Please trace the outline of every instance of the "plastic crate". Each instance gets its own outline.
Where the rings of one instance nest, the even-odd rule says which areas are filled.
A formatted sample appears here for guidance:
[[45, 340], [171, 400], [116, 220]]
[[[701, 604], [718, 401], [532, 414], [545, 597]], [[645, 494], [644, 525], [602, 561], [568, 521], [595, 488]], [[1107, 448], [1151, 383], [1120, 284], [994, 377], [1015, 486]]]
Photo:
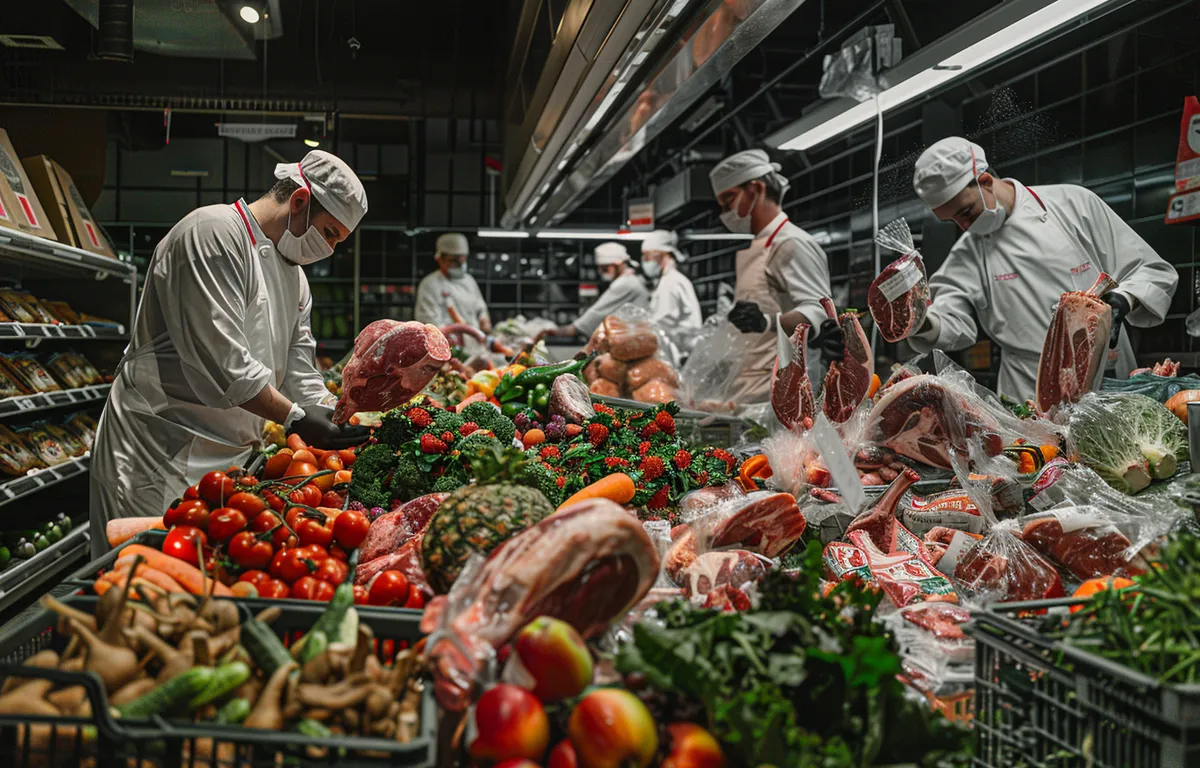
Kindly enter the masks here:
[[[288, 766], [433, 766], [436, 740], [436, 706], [428, 688], [422, 700], [418, 737], [407, 744], [376, 738], [337, 736], [332, 739], [315, 739], [293, 731], [274, 732], [212, 724], [169, 721], [157, 716], [143, 720], [117, 720], [110, 716], [107, 700], [98, 678], [92, 675], [31, 668], [11, 663], [0, 665], [0, 679], [16, 674], [24, 678], [44, 677], [65, 685], [84, 685], [94, 714], [91, 719], [0, 715], [0, 764], [6, 768], [31, 768], [60, 765], [212, 766], [227, 765], [248, 768]], [[399, 651], [420, 639], [419, 612], [357, 606], [361, 621], [375, 631], [378, 657], [387, 664]], [[18, 626], [6, 626], [0, 641], [0, 658], [11, 658], [38, 638], [49, 635], [48, 647], [62, 652], [67, 639], [53, 630], [58, 617], [43, 608], [34, 616], [24, 617]], [[309, 629], [326, 606], [320, 603], [305, 604], [258, 600], [239, 600], [243, 615], [250, 616], [271, 605], [280, 605], [283, 614], [270, 625], [287, 644]], [[64, 597], [71, 606], [92, 613], [97, 597]]]
[[975, 728], [977, 736], [975, 763], [979, 768], [1012, 768], [1019, 765], [1035, 768], [1171, 768], [1200, 765], [1200, 685], [1164, 685], [1140, 673], [1039, 633], [1035, 623], [1017, 618], [1019, 614], [1034, 611], [1060, 612], [1077, 601], [1069, 598], [994, 605], [974, 614], [967, 628], [976, 641]]

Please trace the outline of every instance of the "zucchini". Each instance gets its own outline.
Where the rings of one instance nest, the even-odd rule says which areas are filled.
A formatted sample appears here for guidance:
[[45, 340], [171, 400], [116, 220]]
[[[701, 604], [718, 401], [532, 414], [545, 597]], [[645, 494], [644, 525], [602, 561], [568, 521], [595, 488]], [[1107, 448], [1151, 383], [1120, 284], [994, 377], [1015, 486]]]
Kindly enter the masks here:
[[241, 661], [235, 661], [223, 665], [216, 669], [209, 684], [189, 702], [189, 707], [194, 709], [222, 698], [235, 690], [250, 679], [251, 671], [249, 666]]
[[319, 632], [323, 634], [326, 641], [338, 638], [347, 613], [354, 605], [353, 585], [358, 558], [357, 548], [351, 555], [348, 562], [348, 572], [346, 578], [337, 588], [327, 607], [314, 623], [309, 633], [302, 637], [292, 649], [301, 664], [318, 655], [324, 647], [311, 653], [308, 648], [309, 640]]
[[313, 629], [306, 637], [307, 642], [304, 643], [302, 647], [294, 650], [298, 652], [296, 660], [302, 665], [319, 655], [328, 648], [329, 644], [326, 634], [322, 630]]
[[321, 722], [311, 719], [306, 718], [297, 722], [294, 726], [295, 730], [304, 735], [312, 738], [327, 739], [333, 738], [333, 734], [331, 730]]
[[213, 669], [208, 667], [193, 667], [133, 701], [114, 707], [120, 717], [129, 718], [147, 717], [154, 714], [169, 716], [179, 711], [210, 684], [215, 673]]
[[351, 607], [346, 613], [337, 631], [337, 634], [331, 640], [331, 644], [337, 643], [345, 645], [353, 646], [357, 644], [357, 640], [359, 621], [359, 614], [355, 608]]
[[251, 709], [251, 704], [249, 700], [245, 698], [233, 698], [218, 710], [215, 720], [215, 723], [236, 725], [241, 723], [248, 715]]
[[274, 631], [264, 623], [251, 617], [242, 623], [240, 640], [254, 662], [263, 672], [264, 676], [268, 678], [280, 667], [292, 662], [292, 657]]

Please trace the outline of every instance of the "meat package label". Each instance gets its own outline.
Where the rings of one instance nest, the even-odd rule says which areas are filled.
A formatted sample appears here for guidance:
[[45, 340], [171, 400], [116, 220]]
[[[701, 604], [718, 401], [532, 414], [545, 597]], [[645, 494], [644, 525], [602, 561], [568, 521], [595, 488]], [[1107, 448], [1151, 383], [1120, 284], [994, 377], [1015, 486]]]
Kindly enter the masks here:
[[871, 573], [866, 554], [863, 550], [853, 545], [841, 542], [832, 542], [824, 549], [823, 556], [827, 568], [836, 582], [856, 577], [864, 583], [871, 581]]
[[948, 491], [923, 498], [914, 496], [902, 499], [900, 506], [900, 514], [905, 524], [918, 533], [924, 533], [936, 526], [944, 526], [973, 532], [977, 532], [983, 527], [983, 519], [977, 506], [964, 491]]
[[895, 274], [879, 283], [878, 288], [887, 301], [891, 302], [906, 293], [922, 279], [923, 274], [916, 257], [912, 255], [903, 256], [896, 266]]

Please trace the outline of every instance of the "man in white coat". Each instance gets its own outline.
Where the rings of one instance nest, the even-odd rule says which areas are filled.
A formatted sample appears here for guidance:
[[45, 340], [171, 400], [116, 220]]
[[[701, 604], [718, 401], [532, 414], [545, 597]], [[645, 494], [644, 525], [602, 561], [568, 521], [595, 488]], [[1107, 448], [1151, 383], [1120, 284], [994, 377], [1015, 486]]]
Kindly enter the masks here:
[[476, 281], [467, 271], [466, 262], [469, 255], [469, 245], [466, 237], [460, 233], [446, 233], [437, 238], [435, 259], [439, 269], [426, 276], [418, 286], [414, 316], [417, 321], [434, 325], [440, 328], [455, 323], [463, 323], [489, 334], [492, 327], [486, 302]]
[[1150, 327], [1163, 322], [1178, 282], [1178, 273], [1095, 194], [1075, 184], [1027, 187], [1017, 180], [993, 177], [982, 147], [965, 139], [951, 136], [932, 145], [916, 161], [914, 190], [941, 221], [954, 221], [964, 232], [930, 282], [932, 303], [922, 328], [909, 339], [917, 351], [964, 349], [979, 337], [974, 316], [1002, 351], [998, 391], [1020, 401], [1034, 397], [1039, 358], [1055, 305], [1064, 292], [1088, 289], [1102, 271], [1116, 279], [1120, 286], [1102, 298], [1113, 307], [1113, 333], [1110, 346], [1116, 349], [1124, 375], [1134, 366], [1132, 348], [1123, 326]]
[[647, 235], [641, 246], [641, 272], [653, 285], [650, 301], [651, 321], [668, 336], [680, 357], [684, 358], [689, 354], [695, 335], [701, 329], [703, 320], [700, 306], [693, 284], [678, 268], [677, 263], [685, 258], [677, 247], [678, 237], [674, 231], [656, 230]]
[[107, 552], [106, 522], [119, 517], [161, 515], [169, 503], [208, 473], [244, 463], [260, 443], [265, 419], [278, 422], [318, 448], [347, 448], [367, 439], [367, 429], [334, 425], [331, 417], [334, 401], [315, 366], [315, 342], [310, 329], [311, 294], [301, 266], [327, 258], [358, 224], [367, 209], [366, 191], [350, 167], [333, 155], [316, 149], [298, 163], [277, 165], [275, 186], [257, 201], [207, 206], [194, 211], [174, 226], [157, 246], [147, 272], [132, 339], [119, 366], [99, 427], [92, 458], [90, 507], [92, 554]]
[[594, 251], [595, 264], [601, 281], [608, 284], [607, 288], [590, 307], [569, 325], [545, 330], [538, 334], [537, 341], [547, 336], [572, 337], [577, 335], [590, 336], [606, 317], [614, 313], [621, 307], [627, 304], [648, 308], [650, 301], [650, 292], [643, 278], [639, 275], [625, 246], [615, 242], [605, 242], [596, 247]]

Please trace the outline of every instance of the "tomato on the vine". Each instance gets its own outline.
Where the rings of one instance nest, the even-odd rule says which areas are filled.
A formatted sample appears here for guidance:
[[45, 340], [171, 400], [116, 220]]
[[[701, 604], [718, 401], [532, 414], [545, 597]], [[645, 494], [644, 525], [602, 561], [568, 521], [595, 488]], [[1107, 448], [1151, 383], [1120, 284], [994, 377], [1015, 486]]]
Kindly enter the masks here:
[[347, 562], [349, 558], [348, 552], [336, 543], [329, 546], [329, 552], [330, 558], [338, 560], [342, 562]]
[[409, 581], [403, 573], [397, 570], [385, 570], [378, 575], [370, 587], [368, 597], [369, 604], [375, 606], [403, 605], [409, 599]]
[[338, 491], [327, 491], [322, 497], [321, 502], [319, 506], [339, 509], [344, 506], [345, 499], [345, 495]]
[[226, 507], [215, 510], [210, 516], [208, 522], [208, 533], [212, 540], [219, 542], [229, 541], [236, 534], [243, 531], [247, 525], [247, 516], [239, 509]]
[[247, 582], [257, 587], [260, 584], [271, 579], [270, 575], [264, 571], [256, 569], [252, 569], [243, 572], [237, 580], [241, 582]]
[[244, 513], [247, 519], [252, 519], [258, 514], [266, 510], [268, 506], [266, 501], [261, 497], [252, 493], [242, 491], [234, 494], [226, 502], [226, 507], [237, 509]]
[[291, 598], [321, 601], [329, 601], [334, 595], [334, 587], [328, 583], [320, 581], [312, 576], [302, 576], [292, 586], [289, 593]]
[[258, 484], [258, 478], [253, 475], [245, 475], [238, 479], [237, 484], [241, 487], [248, 488], [252, 488]]
[[305, 516], [299, 516], [295, 529], [301, 546], [315, 544], [326, 548], [333, 542], [333, 531], [331, 527], [320, 520], [315, 519]]
[[263, 499], [266, 501], [269, 507], [276, 511], [282, 511], [285, 505], [285, 501], [279, 496], [270, 490], [266, 490], [262, 494]]
[[424, 607], [425, 603], [425, 599], [420, 589], [414, 584], [409, 584], [409, 596], [403, 607], [414, 609], [420, 609]]
[[241, 531], [233, 536], [228, 546], [228, 554], [238, 566], [247, 569], [256, 569], [260, 570], [266, 568], [271, 564], [274, 553], [274, 548], [270, 542], [259, 537], [263, 534], [258, 534], [248, 531]]
[[299, 548], [307, 557], [315, 562], [319, 562], [330, 557], [328, 550], [323, 546], [316, 544], [302, 545]]
[[184, 491], [183, 498], [185, 500], [196, 500], [200, 499], [199, 490], [199, 485], [191, 485]]
[[182, 500], [168, 509], [163, 518], [164, 527], [169, 529], [179, 524], [195, 524], [183, 522], [184, 515], [197, 506], [207, 512], [209, 508], [206, 502], [198, 500]]
[[281, 580], [274, 578], [269, 578], [259, 583], [254, 585], [257, 589], [260, 598], [280, 599], [289, 597], [290, 591], [289, 586]]
[[348, 574], [348, 568], [347, 564], [331, 557], [322, 560], [313, 575], [319, 580], [323, 581], [336, 586], [344, 582]]
[[162, 547], [164, 553], [199, 567], [200, 553], [202, 549], [208, 542], [207, 537], [203, 531], [193, 526], [177, 525], [167, 535]]
[[366, 587], [362, 585], [355, 585], [353, 588], [353, 597], [355, 605], [368, 605], [368, 591]]
[[205, 474], [198, 485], [200, 497], [212, 504], [218, 506], [223, 506], [225, 501], [236, 493], [235, 481], [223, 472], [215, 471]]
[[311, 483], [306, 484], [288, 494], [292, 503], [311, 507], [315, 507], [319, 505], [323, 494], [321, 490]]
[[370, 521], [364, 512], [357, 510], [345, 510], [335, 518], [333, 526], [333, 536], [340, 546], [348, 550], [352, 550], [360, 546], [365, 539], [370, 526]]
[[290, 478], [296, 478], [309, 476], [315, 474], [318, 470], [317, 466], [313, 463], [305, 461], [297, 461], [294, 457], [292, 462], [287, 468], [284, 476]]
[[312, 574], [318, 568], [318, 563], [310, 557], [308, 552], [300, 548], [289, 548], [278, 551], [271, 560], [268, 570], [271, 574], [287, 583], [292, 584], [301, 578]]

